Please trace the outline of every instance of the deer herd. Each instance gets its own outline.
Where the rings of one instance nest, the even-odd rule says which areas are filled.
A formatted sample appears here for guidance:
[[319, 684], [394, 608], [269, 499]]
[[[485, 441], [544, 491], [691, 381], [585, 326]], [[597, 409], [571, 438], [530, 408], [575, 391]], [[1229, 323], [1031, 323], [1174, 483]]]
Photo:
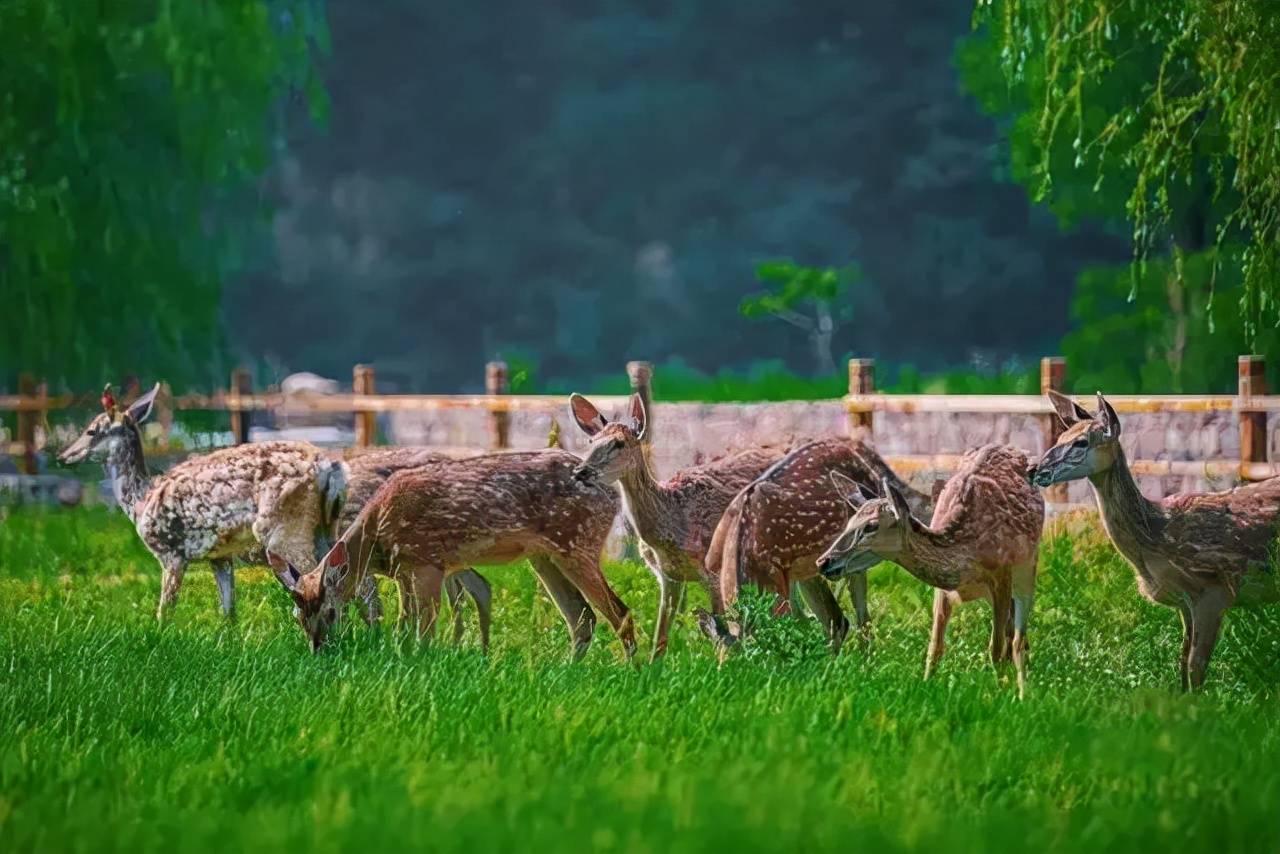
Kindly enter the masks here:
[[946, 627], [954, 605], [978, 598], [992, 604], [991, 661], [1013, 661], [1019, 696], [1025, 691], [1027, 640], [1046, 505], [1037, 487], [1088, 478], [1107, 534], [1134, 569], [1142, 596], [1179, 611], [1185, 631], [1179, 666], [1184, 690], [1200, 687], [1227, 608], [1280, 600], [1277, 572], [1280, 477], [1215, 493], [1179, 494], [1154, 502], [1142, 496], [1125, 461], [1119, 417], [1100, 393], [1094, 414], [1054, 391], [1050, 400], [1065, 429], [1059, 441], [1034, 464], [1018, 449], [992, 444], [971, 450], [935, 499], [911, 489], [863, 440], [825, 439], [793, 447], [756, 447], [684, 469], [663, 483], [652, 473], [648, 407], [635, 395], [624, 418], [610, 422], [586, 397], [571, 395], [570, 413], [590, 442], [583, 458], [558, 449], [449, 458], [426, 449], [382, 449], [344, 456], [298, 442], [247, 444], [192, 457], [157, 476], [148, 474], [139, 425], [150, 415], [156, 388], [124, 408], [106, 388], [101, 412], [58, 458], [69, 465], [94, 457], [104, 461], [117, 501], [163, 569], [158, 617], [172, 611], [189, 563], [208, 560], [214, 571], [223, 614], [235, 615], [234, 563], [264, 559], [288, 593], [313, 650], [318, 651], [353, 599], [367, 623], [377, 623], [383, 612], [373, 575], [394, 579], [400, 592], [399, 622], [425, 639], [433, 635], [443, 593], [449, 597], [457, 642], [468, 601], [478, 612], [482, 647], [488, 647], [491, 610], [490, 584], [472, 567], [526, 559], [567, 625], [575, 658], [587, 652], [599, 613], [633, 657], [637, 643], [632, 613], [611, 587], [600, 563], [605, 541], [621, 508], [660, 591], [651, 655], [662, 656], [687, 583], [702, 585], [711, 605], [696, 621], [723, 657], [741, 641], [744, 628], [730, 616], [742, 584], [750, 582], [779, 595], [775, 615], [788, 612], [793, 585], [837, 652], [851, 629], [829, 582], [847, 578], [859, 640], [868, 638], [867, 573], [881, 561], [893, 562], [935, 590], [925, 678], [943, 656]]

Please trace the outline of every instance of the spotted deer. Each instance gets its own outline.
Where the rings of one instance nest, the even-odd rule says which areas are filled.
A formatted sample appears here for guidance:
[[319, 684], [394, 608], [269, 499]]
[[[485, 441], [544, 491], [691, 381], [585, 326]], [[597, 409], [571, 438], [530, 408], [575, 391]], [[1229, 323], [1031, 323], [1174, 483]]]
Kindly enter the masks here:
[[392, 474], [314, 569], [302, 575], [291, 563], [277, 559], [271, 565], [296, 604], [295, 613], [315, 652], [321, 647], [341, 609], [371, 572], [394, 578], [400, 590], [402, 624], [413, 627], [424, 640], [433, 634], [443, 581], [475, 564], [501, 564], [527, 558], [570, 629], [575, 658], [585, 654], [593, 636], [596, 607], [615, 630], [629, 658], [636, 650], [631, 612], [608, 585], [600, 569], [600, 556], [618, 508], [613, 491], [574, 478], [577, 458], [560, 450], [499, 454], [441, 462]]
[[[806, 599], [833, 638], [843, 638], [849, 625], [829, 587], [820, 579], [815, 562], [846, 523], [850, 512], [841, 494], [834, 488], [829, 474], [836, 470], [867, 486], [888, 478], [921, 512], [929, 508], [929, 499], [900, 480], [871, 447], [859, 440], [828, 439], [811, 442], [793, 450], [736, 494], [718, 523], [706, 559], [707, 571], [716, 578], [721, 591], [720, 604], [727, 606], [735, 602], [741, 585], [751, 582], [786, 596], [792, 581], [821, 592]], [[731, 646], [737, 639], [734, 629], [724, 621], [723, 612], [713, 607], [712, 612], [698, 615], [703, 633], [722, 646]], [[858, 627], [865, 637], [869, 621], [865, 578], [854, 576], [849, 585]]]
[[[208, 560], [212, 563], [223, 613], [230, 619], [235, 614], [234, 559], [267, 551], [291, 561], [312, 561], [331, 531], [345, 494], [345, 470], [318, 449], [305, 443], [277, 442], [241, 445], [191, 457], [156, 477], [148, 473], [139, 426], [150, 415], [159, 385], [127, 407], [118, 407], [109, 385], [102, 396], [103, 410], [59, 456], [61, 463], [72, 465], [93, 457], [103, 459], [119, 506], [135, 526], [139, 536], [162, 566], [163, 578], [157, 617], [164, 619], [176, 603], [186, 569], [192, 561]], [[361, 591], [367, 620], [377, 619], [367, 587]]]
[[1280, 530], [1280, 477], [1219, 492], [1174, 494], [1155, 502], [1146, 498], [1137, 486], [1120, 443], [1121, 423], [1113, 407], [1098, 392], [1096, 412], [1092, 414], [1067, 396], [1050, 391], [1052, 405], [1066, 428], [1054, 447], [1047, 451], [1034, 470], [1034, 484], [1041, 486], [1088, 478], [1109, 538], [1134, 569], [1140, 594], [1150, 601], [1179, 611], [1184, 629], [1179, 665], [1183, 690], [1202, 687], [1225, 611], [1236, 605], [1253, 605], [1280, 601], [1277, 535]]
[[[679, 608], [685, 584], [691, 582], [704, 584], [716, 608], [719, 598], [718, 580], [705, 568], [705, 556], [717, 523], [735, 494], [783, 456], [783, 449], [765, 448], [750, 449], [681, 470], [666, 482], [659, 482], [650, 467], [643, 445], [647, 433], [648, 413], [640, 395], [632, 395], [628, 420], [609, 422], [587, 398], [577, 394], [570, 396], [571, 413], [579, 427], [592, 441], [574, 476], [583, 481], [618, 487], [626, 516], [637, 536], [642, 557], [659, 582], [660, 595], [657, 621], [653, 641], [652, 658], [660, 657], [666, 650], [671, 622]], [[805, 596], [815, 596], [814, 587], [827, 588], [819, 578], [804, 588]]]
[[[337, 518], [337, 531], [344, 531], [349, 528], [365, 505], [393, 473], [451, 459], [446, 455], [429, 448], [399, 447], [373, 449], [357, 452], [348, 451], [335, 457], [343, 465], [346, 475], [346, 499]], [[477, 610], [482, 650], [488, 651], [491, 619], [491, 588], [485, 578], [471, 568], [447, 577], [444, 587], [453, 614], [453, 641], [459, 644], [464, 632], [463, 606], [467, 596], [471, 598]], [[376, 598], [376, 585], [373, 589]]]
[[930, 676], [943, 656], [945, 630], [955, 605], [978, 598], [991, 602], [994, 616], [989, 655], [994, 665], [1013, 658], [1020, 697], [1025, 692], [1026, 631], [1034, 601], [1038, 548], [1044, 521], [1044, 500], [1028, 480], [1028, 458], [1019, 450], [993, 443], [969, 452], [943, 488], [929, 525], [918, 519], [899, 488], [885, 478], [876, 493], [834, 471], [832, 476], [836, 486], [856, 511], [816, 564], [825, 577], [865, 576], [870, 567], [883, 560], [894, 562], [935, 589], [932, 631], [926, 658], [925, 678]]

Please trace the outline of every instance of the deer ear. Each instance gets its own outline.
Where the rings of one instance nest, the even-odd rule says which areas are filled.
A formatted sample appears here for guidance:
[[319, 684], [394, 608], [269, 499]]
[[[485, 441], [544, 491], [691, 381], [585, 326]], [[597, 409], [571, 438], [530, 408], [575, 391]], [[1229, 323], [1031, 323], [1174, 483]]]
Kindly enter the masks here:
[[884, 497], [889, 499], [893, 512], [900, 522], [907, 523], [911, 516], [911, 510], [903, 495], [893, 486], [887, 478], [881, 478], [881, 490]]
[[1099, 390], [1096, 394], [1098, 405], [1097, 419], [1102, 425], [1108, 438], [1117, 438], [1121, 432], [1121, 426], [1117, 413], [1109, 402], [1103, 396]]
[[156, 383], [150, 391], [140, 397], [131, 404], [125, 412], [135, 424], [141, 423], [150, 416], [152, 409], [160, 388], [160, 383]]
[[323, 574], [322, 579], [326, 589], [336, 589], [346, 578], [349, 571], [349, 555], [346, 544], [343, 540], [338, 540], [328, 553], [322, 560]]
[[276, 577], [285, 589], [292, 594], [297, 594], [297, 586], [301, 576], [295, 567], [287, 562], [281, 557], [271, 552], [267, 552], [267, 559]]
[[632, 395], [630, 403], [630, 416], [634, 425], [634, 429], [638, 439], [643, 439], [647, 430], [648, 422], [648, 411], [646, 406], [642, 397], [638, 393]]
[[580, 394], [572, 393], [569, 399], [571, 413], [581, 430], [589, 436], [593, 436], [606, 426], [607, 421], [595, 406]]
[[1070, 397], [1053, 390], [1048, 390], [1047, 394], [1056, 413], [1063, 423], [1065, 427], [1069, 427], [1078, 422], [1092, 420], [1092, 415]]
[[832, 470], [829, 476], [833, 487], [840, 496], [850, 507], [857, 509], [869, 499], [867, 494], [868, 490], [861, 484], [855, 481], [839, 470]]

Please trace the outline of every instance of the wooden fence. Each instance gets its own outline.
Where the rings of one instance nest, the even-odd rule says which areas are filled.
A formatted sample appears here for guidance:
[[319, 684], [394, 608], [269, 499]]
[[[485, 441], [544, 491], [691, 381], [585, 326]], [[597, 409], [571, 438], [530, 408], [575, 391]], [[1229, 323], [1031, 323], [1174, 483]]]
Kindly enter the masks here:
[[[485, 371], [485, 395], [378, 395], [373, 366], [355, 365], [352, 394], [254, 392], [250, 372], [241, 368], [233, 372], [228, 388], [208, 395], [192, 394], [173, 397], [164, 388], [157, 403], [161, 425], [171, 423], [174, 409], [230, 412], [232, 438], [235, 443], [247, 442], [253, 413], [269, 411], [279, 415], [326, 413], [354, 414], [356, 447], [375, 444], [377, 412], [436, 412], [448, 410], [483, 410], [489, 417], [491, 447], [498, 449], [509, 447], [511, 412], [564, 407], [564, 396], [510, 395], [506, 363], [490, 362]], [[1118, 413], [1184, 412], [1189, 413], [1234, 412], [1239, 416], [1240, 458], [1196, 461], [1132, 460], [1131, 465], [1136, 474], [1229, 477], [1256, 480], [1280, 474], [1280, 466], [1268, 460], [1267, 413], [1280, 411], [1280, 395], [1266, 394], [1264, 357], [1251, 355], [1238, 357], [1238, 394], [1230, 395], [1108, 396]], [[1042, 417], [1046, 446], [1055, 442], [1061, 428], [1044, 394], [1066, 388], [1066, 362], [1058, 356], [1041, 359], [1041, 395], [909, 395], [877, 393], [875, 386], [875, 362], [870, 359], [850, 359], [848, 393], [843, 399], [851, 431], [873, 428], [876, 413], [973, 413], [999, 415], [1019, 414]], [[97, 407], [96, 397], [49, 396], [45, 385], [25, 375], [20, 379], [18, 395], [0, 395], [0, 411], [15, 411], [19, 417], [15, 441], [0, 449], [25, 460], [28, 472], [34, 472], [34, 455], [38, 450], [36, 428], [50, 412], [75, 407]], [[943, 455], [892, 457], [888, 461], [905, 474], [922, 468], [953, 469], [959, 457]], [[651, 401], [652, 365], [633, 361], [626, 366], [632, 389]], [[619, 397], [596, 398], [601, 405], [619, 407], [626, 401]], [[138, 389], [125, 389], [121, 399], [129, 400]], [[1089, 397], [1078, 398], [1089, 409], [1095, 405]]]

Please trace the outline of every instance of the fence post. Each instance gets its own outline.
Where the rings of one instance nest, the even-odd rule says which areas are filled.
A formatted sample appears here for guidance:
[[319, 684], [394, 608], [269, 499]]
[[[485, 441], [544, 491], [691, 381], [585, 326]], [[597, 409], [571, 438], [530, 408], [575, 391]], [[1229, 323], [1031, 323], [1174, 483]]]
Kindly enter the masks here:
[[[376, 413], [368, 410], [360, 410], [355, 413], [355, 432], [354, 443], [357, 448], [366, 448], [371, 446], [375, 443], [376, 435]], [[357, 395], [372, 395], [376, 393], [375, 371], [372, 365], [356, 364], [353, 369], [353, 392]]]
[[1238, 359], [1238, 403], [1240, 422], [1240, 460], [1242, 464], [1267, 461], [1267, 413], [1263, 411], [1248, 411], [1250, 397], [1266, 395], [1265, 357], [1258, 355], [1240, 355]]
[[[35, 434], [36, 426], [42, 419], [44, 414], [39, 401], [34, 409], [20, 408], [17, 414], [17, 428], [16, 441], [22, 445], [23, 467], [26, 474], [33, 475], [38, 473], [35, 456]], [[44, 398], [47, 394], [47, 388], [43, 383], [38, 386], [32, 374], [24, 373], [19, 376], [18, 390], [20, 395], [25, 398], [31, 397]]]
[[[861, 395], [875, 393], [875, 360], [867, 358], [849, 359], [848, 366], [848, 391], [850, 395]], [[873, 412], [849, 412], [850, 433], [855, 437], [864, 430], [869, 434], [873, 431]]]
[[[492, 361], [486, 364], [485, 382], [486, 394], [494, 396], [509, 394], [509, 379], [507, 362], [501, 361]], [[490, 428], [492, 444], [495, 449], [509, 448], [510, 412], [490, 409]]]
[[[1066, 361], [1064, 357], [1042, 357], [1040, 364], [1040, 394], [1045, 397], [1050, 390], [1065, 394], [1066, 386]], [[1044, 427], [1045, 450], [1054, 446], [1061, 435], [1063, 428], [1060, 419], [1051, 411], [1045, 418]], [[1067, 501], [1068, 489], [1067, 484], [1061, 482], [1045, 489], [1045, 500], [1050, 503], [1063, 503]]]
[[252, 376], [249, 370], [243, 366], [235, 368], [231, 375], [229, 402], [231, 411], [230, 419], [233, 444], [239, 445], [248, 443], [251, 418], [251, 411], [242, 407], [241, 395], [252, 395]]

